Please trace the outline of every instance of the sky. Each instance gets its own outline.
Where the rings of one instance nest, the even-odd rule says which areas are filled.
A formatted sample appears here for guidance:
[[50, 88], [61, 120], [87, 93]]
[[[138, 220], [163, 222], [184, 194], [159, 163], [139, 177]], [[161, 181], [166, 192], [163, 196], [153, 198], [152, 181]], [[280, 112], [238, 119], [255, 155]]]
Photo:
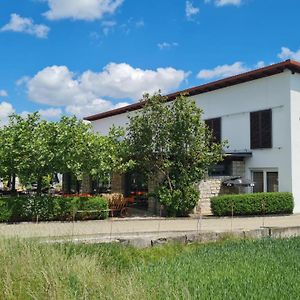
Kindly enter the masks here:
[[164, 94], [209, 82], [291, 58], [300, 61], [299, 0], [106, 0], [0, 0], [0, 118], [2, 123], [7, 122], [7, 117], [14, 112], [23, 115], [36, 111], [40, 112], [43, 119], [56, 120], [63, 115], [75, 115], [80, 118], [126, 105], [138, 101], [145, 92], [153, 93], [159, 90]]

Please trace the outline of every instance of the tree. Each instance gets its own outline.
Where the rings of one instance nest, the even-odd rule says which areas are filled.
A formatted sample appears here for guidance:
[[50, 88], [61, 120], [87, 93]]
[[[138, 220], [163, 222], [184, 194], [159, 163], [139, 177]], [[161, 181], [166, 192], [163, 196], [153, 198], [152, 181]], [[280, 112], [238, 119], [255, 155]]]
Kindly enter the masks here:
[[196, 106], [195, 102], [189, 98], [183, 95], [179, 96], [172, 102], [166, 102], [167, 99], [159, 94], [156, 94], [151, 97], [145, 94], [143, 101], [143, 108], [133, 116], [129, 118], [126, 141], [131, 155], [140, 171], [145, 172], [148, 178], [156, 177], [161, 173], [163, 180], [157, 190], [156, 195], [161, 203], [166, 207], [168, 214], [173, 215], [185, 215], [195, 206], [199, 198], [199, 194], [195, 187], [195, 183], [202, 179], [210, 166], [222, 160], [222, 148], [226, 145], [214, 143], [212, 137], [212, 133], [202, 119], [202, 110]]
[[41, 119], [39, 113], [33, 113], [23, 117], [15, 114], [10, 117], [8, 124], [0, 129], [0, 177], [4, 177], [8, 179], [12, 182], [12, 191], [15, 192], [15, 179], [17, 175], [23, 183], [37, 183], [37, 193], [41, 194], [43, 179], [56, 173], [72, 174], [77, 180], [81, 180], [85, 174], [92, 176], [96, 179], [106, 177], [111, 173], [113, 169], [125, 169], [127, 164], [122, 159], [121, 150], [124, 143], [121, 138], [124, 133], [119, 129], [114, 128], [108, 136], [102, 136], [98, 133], [94, 133], [90, 125], [74, 117], [62, 117], [59, 122], [51, 122]]

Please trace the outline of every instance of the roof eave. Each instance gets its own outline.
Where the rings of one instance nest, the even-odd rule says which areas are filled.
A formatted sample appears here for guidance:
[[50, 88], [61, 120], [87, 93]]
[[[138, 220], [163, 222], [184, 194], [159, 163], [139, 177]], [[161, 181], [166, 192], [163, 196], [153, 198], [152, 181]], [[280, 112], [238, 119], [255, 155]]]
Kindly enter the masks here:
[[[258, 69], [237, 75], [201, 85], [166, 95], [169, 101], [171, 101], [181, 94], [185, 94], [189, 96], [192, 96], [209, 92], [224, 88], [251, 81], [266, 77], [272, 76], [283, 72], [287, 69], [294, 73], [300, 73], [300, 63], [292, 60], [287, 60], [282, 62]], [[105, 112], [89, 116], [84, 118], [83, 120], [94, 121], [125, 113], [137, 110], [143, 108], [143, 102], [141, 101], [136, 103], [123, 107]]]

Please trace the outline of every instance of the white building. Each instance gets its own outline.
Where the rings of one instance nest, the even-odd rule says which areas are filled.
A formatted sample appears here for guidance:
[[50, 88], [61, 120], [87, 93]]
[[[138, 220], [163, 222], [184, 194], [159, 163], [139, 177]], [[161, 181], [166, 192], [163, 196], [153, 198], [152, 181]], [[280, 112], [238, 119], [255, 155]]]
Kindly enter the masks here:
[[[259, 69], [168, 95], [170, 101], [180, 93], [184, 92], [194, 99], [199, 106], [204, 110], [204, 118], [222, 140], [228, 140], [230, 146], [226, 151], [230, 160], [217, 167], [214, 175], [239, 175], [251, 179], [257, 183], [253, 191], [271, 191], [292, 192], [295, 199], [295, 212], [300, 212], [300, 63], [290, 60]], [[87, 117], [92, 123], [94, 130], [106, 135], [112, 125], [123, 126], [128, 122], [127, 115], [141, 108], [142, 103], [136, 103], [125, 107]], [[231, 161], [240, 163], [235, 164]], [[234, 170], [238, 167], [238, 171]]]

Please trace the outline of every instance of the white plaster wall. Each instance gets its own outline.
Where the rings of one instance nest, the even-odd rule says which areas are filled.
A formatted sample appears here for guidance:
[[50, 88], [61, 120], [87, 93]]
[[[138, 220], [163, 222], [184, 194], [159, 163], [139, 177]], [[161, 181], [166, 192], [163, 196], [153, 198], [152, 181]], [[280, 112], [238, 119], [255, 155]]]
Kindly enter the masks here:
[[292, 167], [291, 165], [292, 173], [292, 190], [295, 200], [295, 212], [300, 212], [300, 74], [291, 75], [291, 114], [290, 119], [291, 117], [291, 137], [292, 147], [291, 151], [292, 155]]
[[[297, 125], [294, 129], [293, 139], [299, 144], [299, 155], [294, 154], [295, 158], [299, 167], [298, 170], [292, 170], [300, 181], [300, 88], [293, 92], [293, 98], [298, 99], [292, 102], [293, 106], [298, 105], [299, 115], [290, 114], [290, 100], [291, 94], [290, 90], [291, 82], [296, 86], [295, 79], [300, 86], [300, 75], [291, 75], [290, 70], [283, 73], [252, 81], [210, 92], [198, 95], [192, 97], [198, 106], [202, 108], [204, 112], [203, 119], [222, 117], [222, 139], [229, 142], [229, 150], [234, 151], [251, 151], [254, 155], [246, 160], [246, 177], [250, 178], [252, 169], [276, 169], [279, 173], [279, 191], [293, 191], [296, 199], [296, 211], [300, 211], [300, 182], [299, 185], [299, 192], [292, 187], [291, 144], [291, 116], [294, 120], [298, 116], [298, 121]], [[273, 130], [273, 149], [250, 150], [250, 112], [260, 110], [272, 108]], [[92, 122], [94, 130], [106, 135], [113, 123], [118, 126], [124, 126], [128, 121], [127, 114], [123, 114]], [[299, 137], [295, 134], [299, 132]], [[293, 183], [297, 179], [293, 178]]]

